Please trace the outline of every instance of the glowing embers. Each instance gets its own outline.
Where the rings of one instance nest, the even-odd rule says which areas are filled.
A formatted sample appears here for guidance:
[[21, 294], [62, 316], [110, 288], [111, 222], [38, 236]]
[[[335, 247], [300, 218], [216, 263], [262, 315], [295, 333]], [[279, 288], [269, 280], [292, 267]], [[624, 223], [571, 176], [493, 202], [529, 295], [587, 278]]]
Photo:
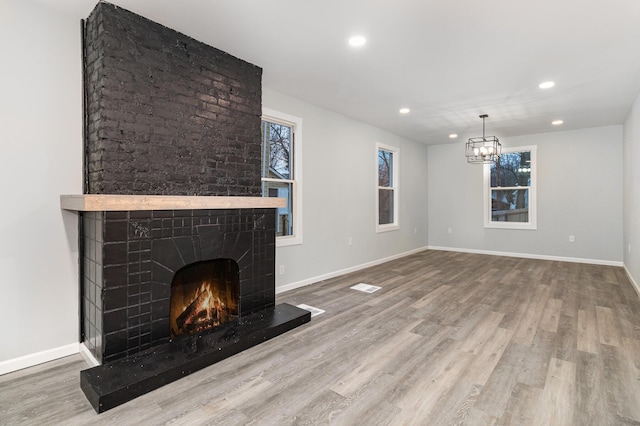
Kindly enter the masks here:
[[239, 273], [237, 263], [229, 259], [217, 259], [188, 265], [176, 272], [171, 286], [170, 319], [170, 333], [171, 339], [184, 334], [191, 334], [200, 332], [234, 320], [238, 315], [238, 305]]

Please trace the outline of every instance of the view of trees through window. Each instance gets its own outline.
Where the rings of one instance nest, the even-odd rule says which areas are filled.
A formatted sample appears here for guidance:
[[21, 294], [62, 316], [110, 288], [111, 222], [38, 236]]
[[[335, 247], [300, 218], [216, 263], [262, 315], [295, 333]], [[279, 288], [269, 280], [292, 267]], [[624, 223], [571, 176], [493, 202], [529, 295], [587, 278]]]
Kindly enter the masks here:
[[292, 125], [262, 120], [262, 196], [285, 198], [287, 202], [287, 206], [283, 208], [278, 208], [276, 235], [281, 236], [293, 235], [293, 189], [294, 185], [293, 166], [293, 156], [294, 134]]
[[378, 224], [381, 225], [394, 223], [394, 192], [393, 171], [393, 152], [382, 149], [378, 149]]
[[291, 143], [292, 127], [277, 123], [272, 123], [263, 121], [263, 137], [268, 135], [268, 142], [264, 146], [268, 152], [268, 162], [263, 161], [263, 165], [267, 166], [267, 170], [263, 171], [263, 177], [268, 177], [269, 169], [280, 178], [289, 179], [291, 176]]
[[526, 151], [502, 153], [498, 162], [490, 165], [491, 207], [491, 221], [519, 222], [529, 222], [529, 195], [531, 183], [531, 151]]

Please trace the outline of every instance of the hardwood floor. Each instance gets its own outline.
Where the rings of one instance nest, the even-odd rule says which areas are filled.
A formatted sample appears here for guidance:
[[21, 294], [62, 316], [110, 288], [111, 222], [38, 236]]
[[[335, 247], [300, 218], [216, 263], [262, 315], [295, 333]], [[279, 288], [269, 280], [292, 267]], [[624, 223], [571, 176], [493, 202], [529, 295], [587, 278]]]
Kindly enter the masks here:
[[[622, 268], [436, 251], [427, 251], [280, 295], [277, 302], [302, 303], [326, 310], [306, 325], [100, 415], [96, 415], [79, 388], [79, 371], [87, 366], [77, 355], [0, 377], [0, 425], [82, 424], [155, 425], [313, 425], [324, 424], [347, 425], [640, 425], [640, 301]], [[370, 295], [348, 288], [361, 282], [383, 287]]]

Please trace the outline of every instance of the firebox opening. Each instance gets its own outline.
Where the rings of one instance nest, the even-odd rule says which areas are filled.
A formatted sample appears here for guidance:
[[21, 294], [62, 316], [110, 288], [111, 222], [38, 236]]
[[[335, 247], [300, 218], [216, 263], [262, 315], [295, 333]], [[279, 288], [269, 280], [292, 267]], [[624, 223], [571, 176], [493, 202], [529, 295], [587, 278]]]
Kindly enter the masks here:
[[238, 318], [239, 292], [239, 271], [238, 264], [230, 259], [216, 259], [194, 263], [186, 266], [176, 272], [171, 285], [170, 310], [170, 336], [172, 340], [181, 335], [197, 333], [216, 327], [234, 320]]

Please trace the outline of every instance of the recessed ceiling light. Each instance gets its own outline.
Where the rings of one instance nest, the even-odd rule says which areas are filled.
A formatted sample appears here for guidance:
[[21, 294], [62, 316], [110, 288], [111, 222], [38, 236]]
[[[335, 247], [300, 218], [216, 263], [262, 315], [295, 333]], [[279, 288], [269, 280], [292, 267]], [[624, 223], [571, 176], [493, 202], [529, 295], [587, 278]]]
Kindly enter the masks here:
[[349, 39], [349, 44], [354, 47], [358, 47], [364, 45], [366, 42], [366, 38], [358, 35], [359, 36], [354, 36]]
[[453, 133], [449, 135], [449, 138], [454, 139], [458, 137], [458, 134]]
[[563, 124], [563, 120], [555, 120], [550, 124], [555, 125], [559, 125]]
[[539, 84], [539, 88], [543, 89], [547, 89], [551, 88], [555, 86], [555, 82], [551, 81], [546, 81]]
[[402, 108], [398, 111], [402, 114], [408, 114], [410, 111], [410, 109], [405, 107], [406, 108]]

